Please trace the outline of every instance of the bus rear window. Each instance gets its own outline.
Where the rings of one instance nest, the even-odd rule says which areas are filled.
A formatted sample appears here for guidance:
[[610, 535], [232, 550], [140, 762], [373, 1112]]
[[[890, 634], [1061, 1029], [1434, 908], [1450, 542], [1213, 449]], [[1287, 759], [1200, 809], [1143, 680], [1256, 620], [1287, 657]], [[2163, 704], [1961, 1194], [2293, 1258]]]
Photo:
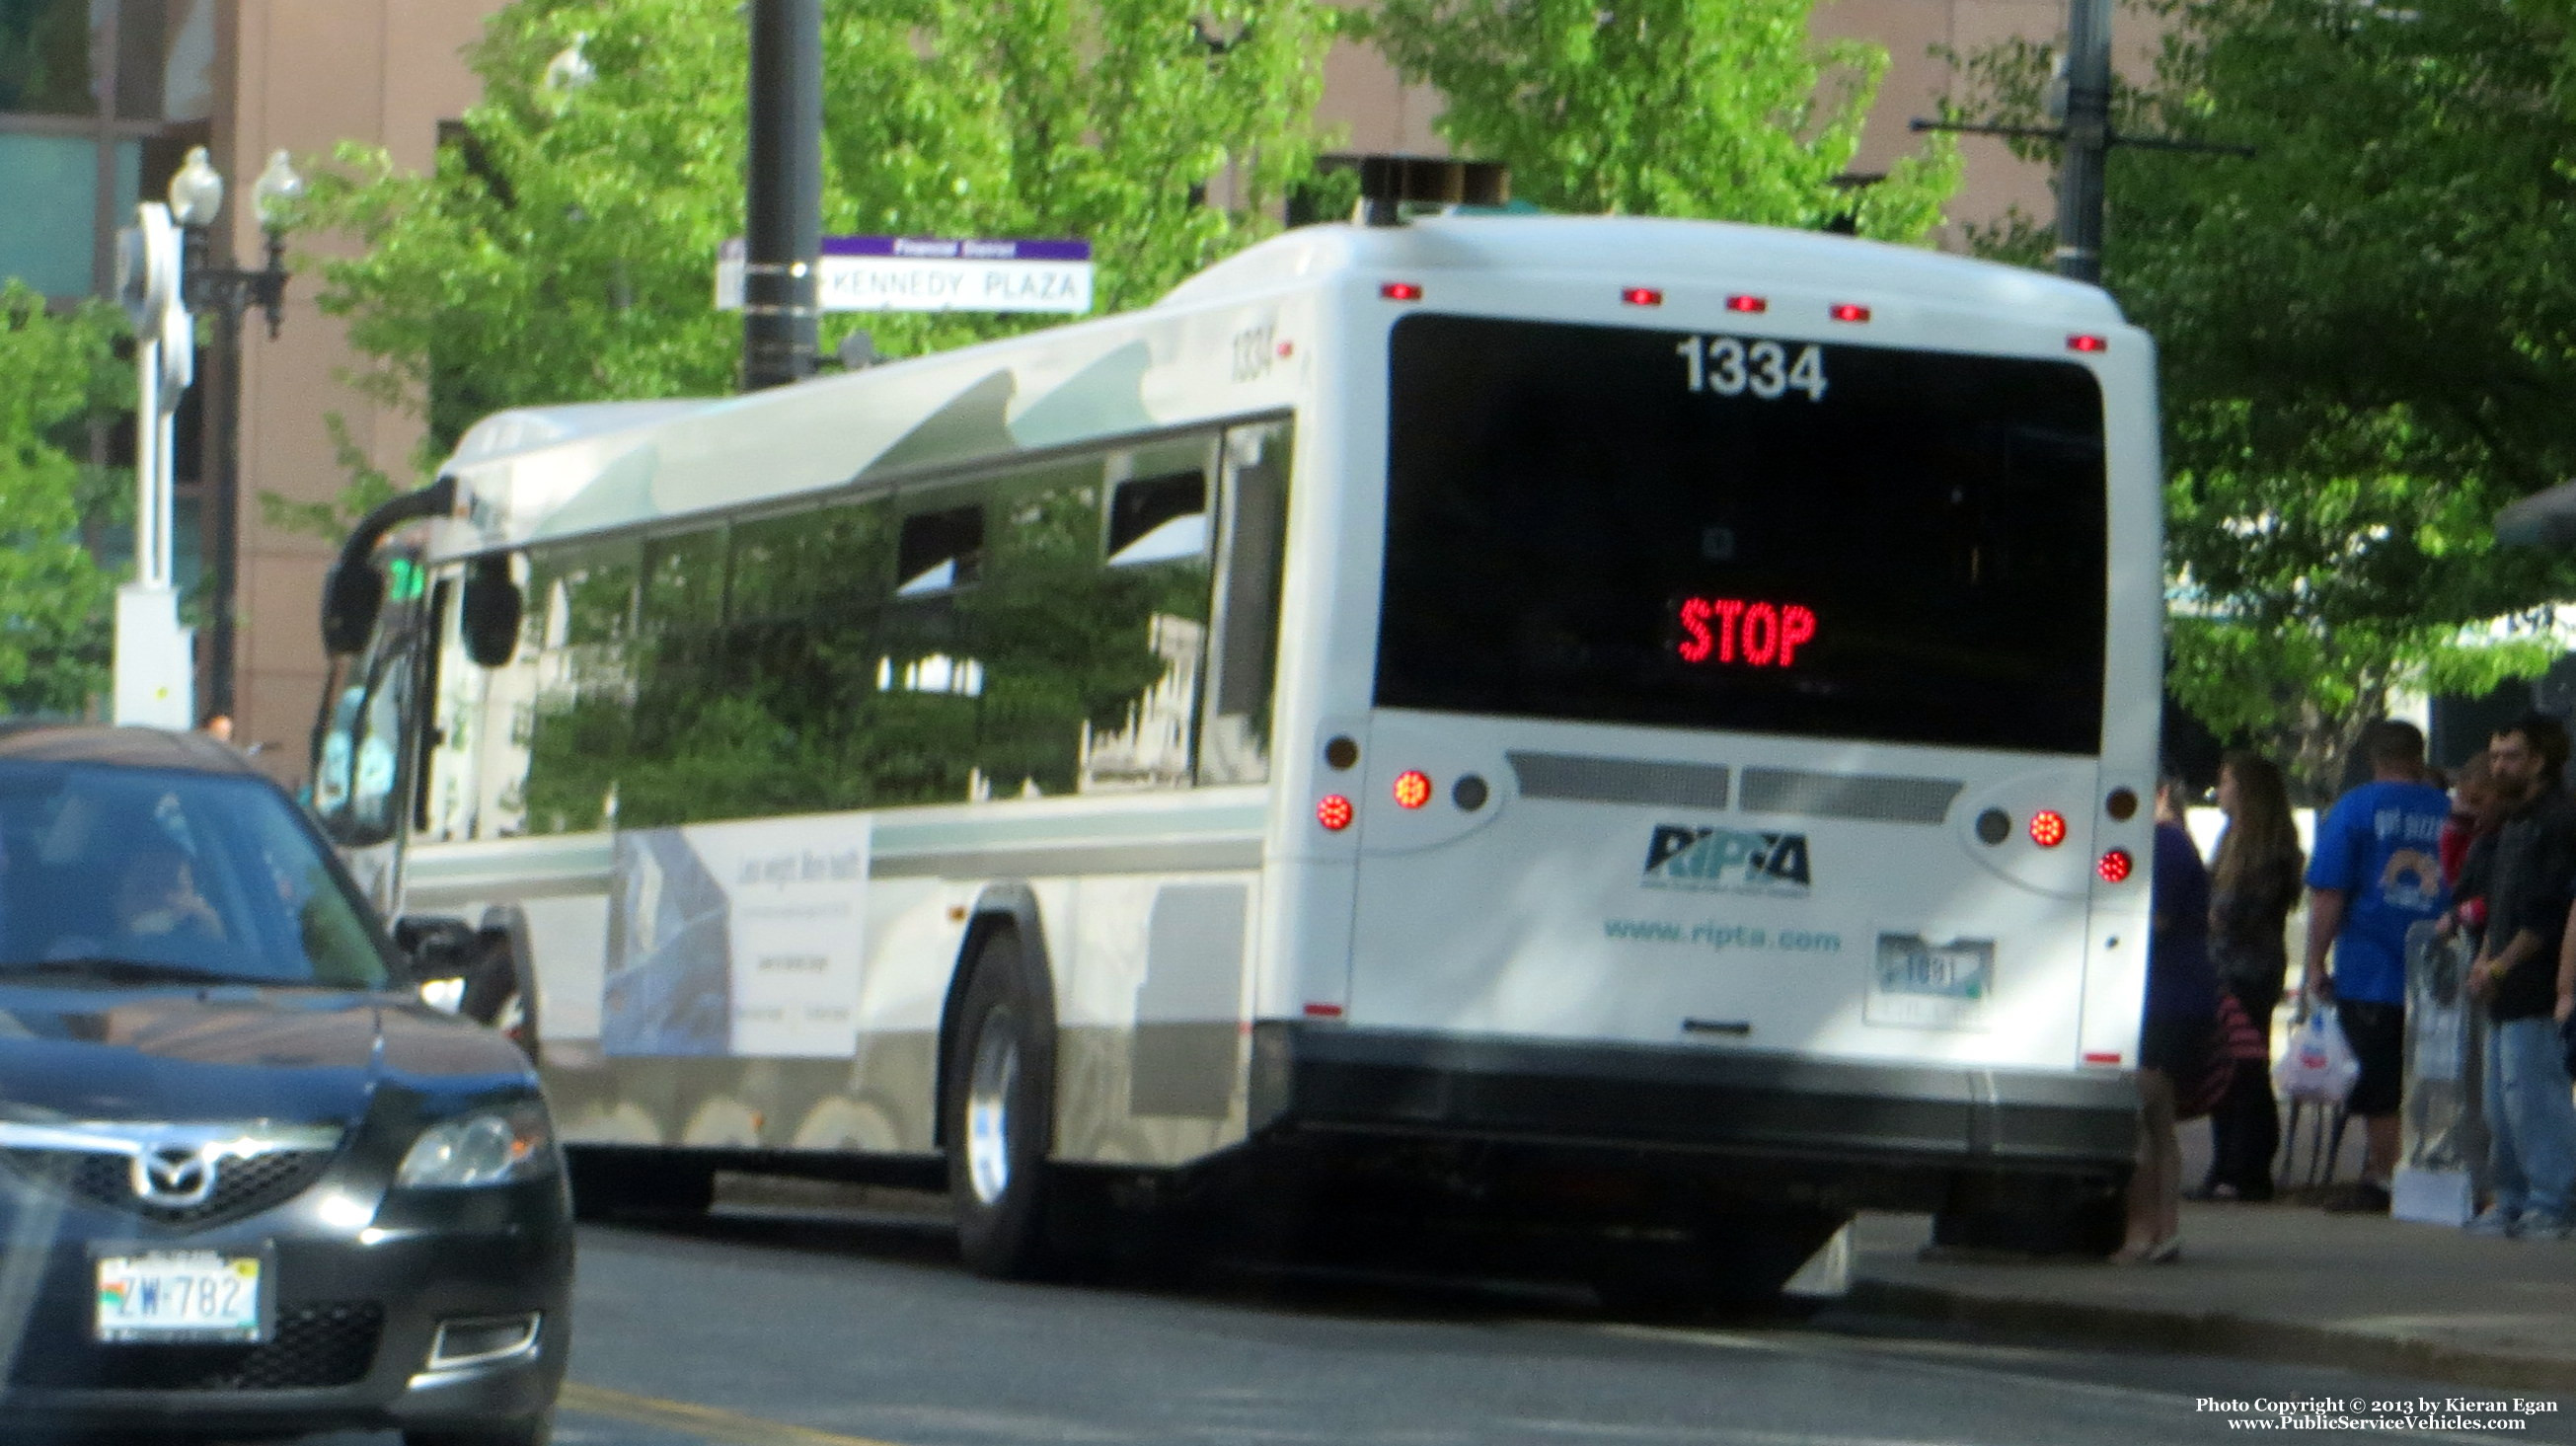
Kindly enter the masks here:
[[2067, 362], [1595, 326], [1419, 314], [1399, 321], [1392, 338], [1388, 529], [1376, 696], [1380, 706], [2076, 754], [2099, 751], [2104, 663], [2106, 506], [2102, 396], [2089, 370]]

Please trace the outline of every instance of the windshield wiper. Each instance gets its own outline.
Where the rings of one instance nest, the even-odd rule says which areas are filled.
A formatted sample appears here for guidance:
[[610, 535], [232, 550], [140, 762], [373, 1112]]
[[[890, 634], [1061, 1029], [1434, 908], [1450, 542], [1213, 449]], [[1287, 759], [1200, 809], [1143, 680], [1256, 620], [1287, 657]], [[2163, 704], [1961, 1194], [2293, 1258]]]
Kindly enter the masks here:
[[191, 965], [107, 956], [84, 956], [67, 959], [0, 963], [0, 979], [32, 975], [73, 974], [84, 975], [119, 983], [204, 983], [234, 985], [256, 985], [281, 981], [255, 979], [233, 973]]

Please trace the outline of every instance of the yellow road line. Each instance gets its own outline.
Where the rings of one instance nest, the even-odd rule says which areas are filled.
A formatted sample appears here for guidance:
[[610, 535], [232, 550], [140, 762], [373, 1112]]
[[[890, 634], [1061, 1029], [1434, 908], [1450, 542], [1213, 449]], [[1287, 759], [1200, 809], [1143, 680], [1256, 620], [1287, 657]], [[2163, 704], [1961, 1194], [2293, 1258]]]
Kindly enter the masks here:
[[690, 1403], [628, 1393], [567, 1380], [561, 1387], [557, 1405], [566, 1410], [608, 1417], [636, 1424], [694, 1433], [727, 1446], [896, 1446], [885, 1441], [817, 1430]]

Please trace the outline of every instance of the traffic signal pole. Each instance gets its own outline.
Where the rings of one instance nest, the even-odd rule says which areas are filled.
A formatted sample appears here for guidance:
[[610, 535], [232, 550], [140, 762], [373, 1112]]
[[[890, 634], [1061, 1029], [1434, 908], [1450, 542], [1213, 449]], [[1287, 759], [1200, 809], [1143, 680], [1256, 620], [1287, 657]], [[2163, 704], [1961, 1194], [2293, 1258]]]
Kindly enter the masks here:
[[2105, 162], [2111, 139], [2111, 115], [2110, 0], [2070, 0], [2063, 146], [2059, 179], [2057, 271], [2063, 276], [2097, 286], [2100, 282], [2105, 202]]
[[792, 382], [814, 373], [818, 338], [818, 275], [821, 241], [821, 0], [750, 0], [749, 146], [747, 168], [742, 389], [748, 391]]
[[2105, 220], [2105, 164], [2111, 147], [2122, 146], [2252, 157], [2253, 147], [2118, 133], [2112, 128], [2111, 0], [2068, 0], [2068, 42], [2064, 65], [2064, 105], [2053, 126], [1919, 119], [1910, 123], [1912, 132], [1938, 131], [2052, 141], [2059, 145], [2056, 270], [2060, 275], [2092, 285], [2101, 284]]

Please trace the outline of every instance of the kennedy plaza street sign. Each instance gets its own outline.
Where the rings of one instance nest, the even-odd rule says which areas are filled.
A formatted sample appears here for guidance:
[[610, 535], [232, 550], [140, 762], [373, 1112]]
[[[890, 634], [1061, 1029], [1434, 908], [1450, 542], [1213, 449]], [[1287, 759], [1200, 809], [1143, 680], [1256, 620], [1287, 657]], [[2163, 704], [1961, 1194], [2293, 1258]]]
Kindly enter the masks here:
[[[823, 311], [962, 311], [1085, 313], [1091, 308], [1092, 266], [1088, 241], [959, 239], [871, 236], [824, 237], [818, 281], [818, 302]], [[716, 305], [734, 311], [742, 307], [746, 246], [737, 239], [724, 243], [717, 266]]]

